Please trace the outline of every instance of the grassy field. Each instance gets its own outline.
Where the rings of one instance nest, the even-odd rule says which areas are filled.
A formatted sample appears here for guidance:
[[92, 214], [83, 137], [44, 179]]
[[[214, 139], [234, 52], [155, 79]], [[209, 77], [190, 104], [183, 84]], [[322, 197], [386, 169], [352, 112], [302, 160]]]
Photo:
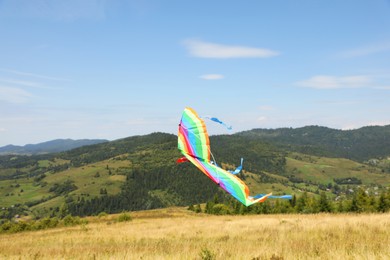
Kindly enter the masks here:
[[101, 218], [89, 218], [90, 224], [80, 226], [39, 231], [0, 235], [0, 258], [5, 259], [274, 259], [390, 259], [390, 214], [334, 215], [323, 214], [313, 215], [259, 215], [237, 216], [213, 216], [193, 213], [181, 208], [164, 209], [130, 213], [134, 220], [127, 222], [114, 222], [118, 216], [112, 215]]

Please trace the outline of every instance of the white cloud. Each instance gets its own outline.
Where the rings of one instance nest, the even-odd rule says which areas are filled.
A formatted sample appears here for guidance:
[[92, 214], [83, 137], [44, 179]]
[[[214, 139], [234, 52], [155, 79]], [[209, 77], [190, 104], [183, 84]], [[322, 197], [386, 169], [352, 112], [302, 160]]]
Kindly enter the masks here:
[[198, 40], [185, 40], [184, 44], [192, 56], [202, 58], [217, 58], [221, 59], [226, 58], [265, 58], [279, 55], [279, 52], [268, 49], [242, 46], [223, 45], [221, 44], [211, 43]]
[[33, 95], [26, 91], [22, 89], [18, 88], [8, 87], [0, 86], [0, 101], [5, 101], [11, 103], [24, 103], [28, 101]]
[[4, 128], [0, 128], [0, 132], [6, 132], [6, 129]]
[[258, 121], [263, 122], [267, 120], [267, 117], [263, 116], [261, 116], [257, 118]]
[[223, 79], [224, 77], [224, 75], [218, 74], [207, 74], [200, 76], [201, 79], [208, 80], [216, 80]]
[[372, 84], [372, 80], [371, 77], [367, 76], [360, 75], [356, 76], [348, 76], [340, 77], [332, 76], [318, 75], [305, 80], [299, 81], [294, 84], [298, 86], [319, 89], [330, 89], [349, 88], [353, 88], [366, 87]]

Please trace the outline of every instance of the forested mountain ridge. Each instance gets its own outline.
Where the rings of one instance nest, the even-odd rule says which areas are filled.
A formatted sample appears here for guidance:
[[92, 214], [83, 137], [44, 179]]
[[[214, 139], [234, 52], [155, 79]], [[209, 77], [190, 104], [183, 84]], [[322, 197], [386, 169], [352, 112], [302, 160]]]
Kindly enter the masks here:
[[286, 150], [321, 156], [332, 157], [338, 157], [362, 161], [368, 160], [374, 158], [386, 157], [390, 155], [390, 125], [385, 126], [369, 126], [351, 130], [338, 130], [325, 127], [315, 126], [308, 126], [300, 128], [259, 129], [255, 129], [236, 134], [256, 140], [260, 140], [267, 141], [277, 146]]
[[41, 143], [35, 144], [28, 144], [23, 146], [11, 145], [0, 147], [0, 155], [13, 154], [28, 154], [26, 155], [39, 154], [52, 153], [65, 151], [77, 148], [83, 146], [106, 142], [109, 140], [97, 139], [81, 139], [77, 140], [67, 139], [57, 139]]
[[[213, 197], [219, 189], [216, 185], [189, 163], [176, 164], [176, 159], [182, 156], [177, 148], [177, 136], [158, 132], [144, 136], [135, 136], [114, 141], [77, 148], [69, 151], [59, 153], [30, 156], [22, 155], [14, 155], [0, 156], [0, 194], [4, 199], [1, 206], [20, 205], [35, 215], [59, 214], [61, 205], [65, 205], [68, 211], [76, 215], [84, 215], [95, 214], [101, 211], [112, 212], [119, 212], [123, 210], [137, 210], [176, 205], [185, 205], [204, 202]], [[283, 154], [279, 154], [273, 146], [259, 141], [248, 144], [241, 137], [231, 136], [211, 136], [212, 150], [219, 163], [225, 167], [232, 169], [237, 166], [241, 157], [245, 158], [245, 172], [250, 170], [255, 174], [259, 174], [263, 171], [280, 172], [284, 171], [285, 161]], [[260, 181], [254, 179], [254, 184]], [[260, 178], [269, 178], [264, 175]]]
[[[89, 215], [101, 212], [120, 212], [124, 210], [137, 210], [179, 205], [187, 205], [201, 203], [213, 198], [217, 192], [220, 197], [230, 198], [194, 166], [190, 163], [176, 164], [176, 159], [182, 156], [177, 148], [177, 137], [171, 134], [154, 133], [147, 135], [130, 137], [109, 142], [86, 146], [63, 152], [31, 156], [17, 155], [0, 156], [0, 193], [1, 201], [0, 218], [22, 213], [38, 217], [43, 216], [62, 216], [66, 213], [77, 215]], [[309, 127], [301, 129], [255, 130], [231, 135], [210, 136], [211, 149], [219, 165], [227, 169], [234, 169], [242, 156], [244, 160], [244, 171], [238, 176], [245, 181], [251, 190], [251, 195], [267, 192], [295, 194], [305, 191], [314, 194], [324, 191], [332, 197], [347, 196], [355, 187], [362, 186], [374, 191], [386, 188], [390, 183], [390, 165], [386, 148], [381, 146], [389, 139], [382, 137], [383, 129], [369, 128], [363, 129], [367, 134], [356, 134], [363, 140], [356, 140], [362, 144], [370, 142], [372, 148], [360, 151], [361, 158], [375, 159], [358, 162], [342, 158], [343, 145], [331, 145], [331, 138], [340, 131], [318, 127]], [[371, 157], [374, 147], [382, 147], [375, 157]], [[332, 153], [332, 147], [336, 147], [340, 153]], [[341, 143], [352, 139], [349, 135]], [[347, 134], [356, 135], [353, 131]], [[328, 157], [320, 156], [329, 153]], [[292, 140], [290, 145], [287, 140]]]

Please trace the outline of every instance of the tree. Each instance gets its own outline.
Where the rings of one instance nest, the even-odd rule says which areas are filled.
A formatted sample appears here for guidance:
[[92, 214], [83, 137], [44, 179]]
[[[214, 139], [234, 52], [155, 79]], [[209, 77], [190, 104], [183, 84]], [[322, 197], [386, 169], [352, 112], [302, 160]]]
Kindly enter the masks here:
[[358, 188], [354, 194], [351, 204], [350, 211], [358, 213], [367, 212], [371, 212], [374, 210], [373, 207], [371, 200], [371, 198], [367, 195], [366, 191], [361, 188]]
[[64, 203], [60, 206], [59, 211], [59, 217], [62, 218], [68, 215], [69, 214], [68, 207], [66, 203]]
[[246, 214], [248, 211], [248, 207], [244, 206], [246, 205], [240, 204], [239, 214], [242, 215]]
[[390, 202], [388, 196], [386, 196], [385, 192], [382, 192], [378, 200], [378, 204], [377, 209], [379, 212], [387, 212], [390, 208]]
[[291, 200], [289, 200], [291, 206], [293, 209], [296, 205], [296, 201], [297, 199], [295, 194], [294, 194]]
[[305, 192], [297, 199], [296, 204], [296, 209], [297, 213], [303, 213], [306, 207], [308, 199], [308, 195], [307, 192]]
[[318, 203], [320, 213], [321, 212], [331, 212], [332, 210], [331, 206], [328, 200], [325, 192], [321, 192], [320, 197]]
[[337, 204], [337, 212], [341, 213], [344, 212], [344, 208], [343, 201], [340, 199]]
[[200, 204], [197, 204], [195, 207], [194, 211], [197, 213], [201, 213], [202, 211]]
[[230, 208], [227, 205], [220, 203], [219, 204], [215, 204], [212, 209], [212, 214], [220, 215], [224, 215], [231, 214]]
[[205, 209], [205, 213], [212, 214], [212, 209], [214, 205], [214, 204], [213, 202], [209, 202], [209, 200], [206, 204]]
[[270, 201], [266, 201], [261, 204], [262, 213], [265, 214], [269, 214], [271, 210], [271, 206], [269, 202]]

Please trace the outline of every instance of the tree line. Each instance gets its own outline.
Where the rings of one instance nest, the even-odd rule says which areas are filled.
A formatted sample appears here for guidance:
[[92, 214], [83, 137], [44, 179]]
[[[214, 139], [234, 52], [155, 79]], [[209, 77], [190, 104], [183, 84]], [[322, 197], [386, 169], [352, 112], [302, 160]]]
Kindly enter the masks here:
[[189, 209], [198, 212], [202, 212], [210, 214], [222, 215], [231, 214], [312, 214], [324, 212], [327, 213], [384, 213], [390, 211], [390, 189], [383, 191], [379, 196], [367, 193], [364, 189], [358, 188], [350, 199], [342, 200], [333, 200], [328, 197], [325, 192], [321, 192], [319, 196], [312, 196], [305, 192], [298, 196], [294, 195], [291, 200], [267, 200], [263, 203], [259, 203], [246, 207], [236, 200], [231, 198], [227, 199], [225, 195], [221, 197], [217, 195], [211, 200], [207, 202], [203, 209], [199, 204], [190, 206]]

